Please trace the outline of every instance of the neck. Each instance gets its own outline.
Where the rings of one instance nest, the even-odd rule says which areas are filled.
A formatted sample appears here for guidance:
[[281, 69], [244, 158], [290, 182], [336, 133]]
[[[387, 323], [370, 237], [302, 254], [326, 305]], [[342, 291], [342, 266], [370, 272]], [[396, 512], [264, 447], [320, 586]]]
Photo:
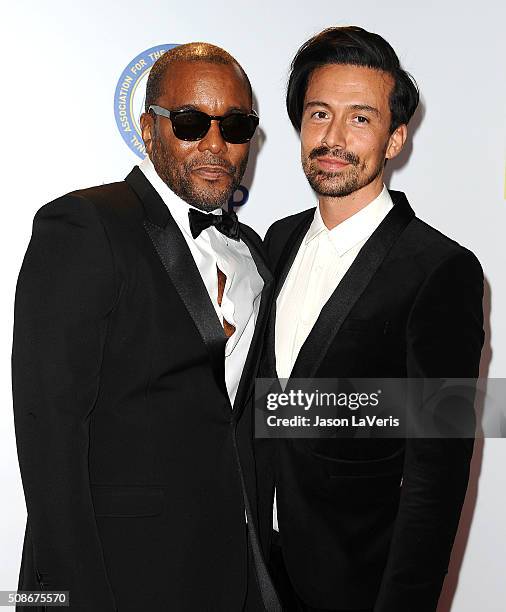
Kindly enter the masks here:
[[383, 172], [382, 174], [369, 184], [362, 188], [346, 196], [340, 197], [320, 196], [319, 200], [320, 212], [323, 221], [326, 227], [330, 230], [347, 219], [352, 216], [372, 202], [381, 192], [383, 188]]

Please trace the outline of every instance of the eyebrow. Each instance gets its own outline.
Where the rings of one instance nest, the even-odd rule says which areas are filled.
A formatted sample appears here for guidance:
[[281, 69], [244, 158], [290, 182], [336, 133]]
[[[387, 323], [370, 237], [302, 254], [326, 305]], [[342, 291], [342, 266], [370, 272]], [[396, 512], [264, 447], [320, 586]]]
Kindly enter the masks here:
[[369, 105], [363, 104], [357, 104], [349, 106], [350, 110], [363, 111], [369, 112], [379, 117], [380, 117], [380, 113], [378, 109]]
[[321, 106], [326, 108], [330, 108], [329, 104], [326, 103], [322, 101], [314, 100], [316, 101], [310, 101], [306, 103], [305, 108], [316, 106]]
[[[366, 104], [355, 104], [347, 106], [348, 110], [369, 112], [379, 117], [381, 116], [379, 110], [376, 108]], [[310, 101], [306, 103], [305, 108], [313, 107], [317, 106], [322, 107], [329, 109], [331, 108], [330, 105], [322, 101], [316, 100], [314, 101]]]

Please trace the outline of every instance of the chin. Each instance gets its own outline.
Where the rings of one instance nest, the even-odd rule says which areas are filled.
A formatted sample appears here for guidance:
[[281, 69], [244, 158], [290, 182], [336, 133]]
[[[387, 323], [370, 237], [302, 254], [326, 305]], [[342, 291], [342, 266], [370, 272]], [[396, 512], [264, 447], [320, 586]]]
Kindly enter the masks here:
[[213, 206], [217, 208], [227, 203], [232, 193], [230, 185], [220, 186], [220, 189], [217, 184], [213, 189], [214, 183], [205, 185], [204, 188], [200, 187], [193, 190], [193, 195], [203, 204], [207, 206]]
[[315, 192], [320, 195], [324, 196], [333, 197], [343, 197], [349, 195], [354, 192], [357, 188], [356, 184], [348, 183], [341, 183], [337, 184], [329, 181], [314, 183], [312, 186]]
[[222, 207], [226, 205], [230, 197], [227, 191], [227, 194], [219, 198], [217, 195], [210, 196], [210, 194], [197, 193], [194, 201], [199, 203], [194, 205], [198, 207], [210, 211]]

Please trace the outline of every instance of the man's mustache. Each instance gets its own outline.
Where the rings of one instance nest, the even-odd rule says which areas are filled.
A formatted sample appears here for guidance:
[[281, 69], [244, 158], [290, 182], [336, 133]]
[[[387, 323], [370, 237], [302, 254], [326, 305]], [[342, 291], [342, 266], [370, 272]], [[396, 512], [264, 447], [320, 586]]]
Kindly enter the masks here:
[[235, 175], [237, 168], [236, 166], [218, 157], [214, 156], [204, 156], [191, 160], [185, 164], [187, 169], [190, 171], [194, 169], [203, 166], [215, 166], [220, 168], [226, 172], [231, 175]]
[[319, 157], [330, 157], [341, 160], [347, 163], [354, 165], [358, 165], [360, 160], [358, 156], [351, 152], [343, 150], [337, 149], [332, 149], [325, 146], [321, 146], [316, 148], [311, 151], [308, 157], [309, 159], [313, 160]]

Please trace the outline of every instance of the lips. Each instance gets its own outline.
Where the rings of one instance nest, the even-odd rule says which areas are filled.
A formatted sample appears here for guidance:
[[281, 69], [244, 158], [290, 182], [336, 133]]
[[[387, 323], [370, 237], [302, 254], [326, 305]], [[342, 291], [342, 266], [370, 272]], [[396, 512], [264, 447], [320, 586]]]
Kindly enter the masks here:
[[230, 174], [224, 167], [216, 165], [209, 165], [207, 166], [201, 166], [193, 169], [193, 173], [197, 174], [200, 177], [207, 180], [214, 181], [222, 179], [229, 176]]
[[339, 170], [349, 165], [349, 163], [337, 158], [329, 157], [318, 157], [317, 161], [321, 168], [325, 170], [334, 172]]

